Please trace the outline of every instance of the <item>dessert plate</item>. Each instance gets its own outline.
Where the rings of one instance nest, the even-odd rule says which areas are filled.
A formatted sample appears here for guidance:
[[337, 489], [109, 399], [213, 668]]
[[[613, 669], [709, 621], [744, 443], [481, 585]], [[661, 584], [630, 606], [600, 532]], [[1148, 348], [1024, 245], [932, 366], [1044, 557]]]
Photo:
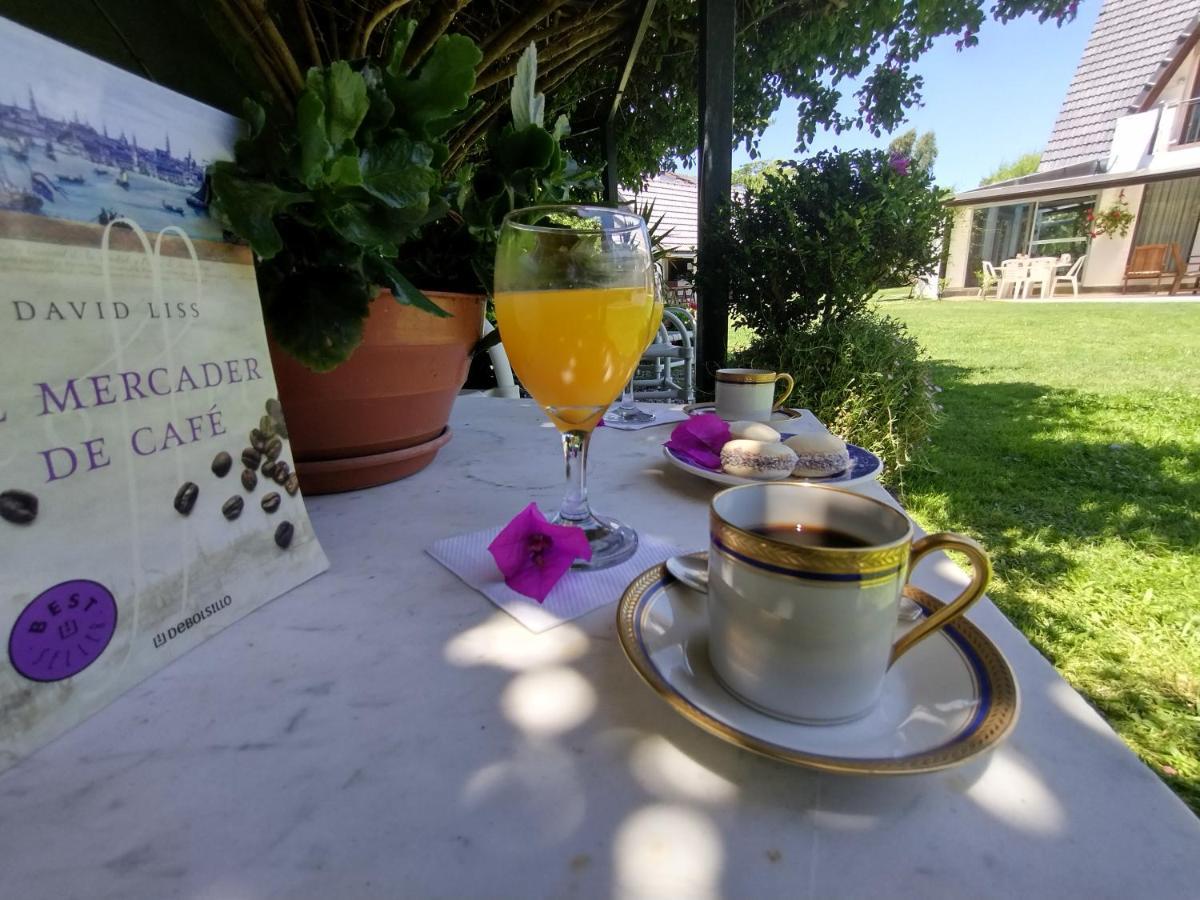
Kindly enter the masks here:
[[[850, 459], [850, 468], [836, 475], [824, 477], [792, 477], [781, 480], [785, 483], [794, 482], [820, 484], [845, 487], [876, 478], [883, 468], [882, 462], [874, 453], [852, 444], [846, 444]], [[757, 483], [762, 483], [762, 479], [753, 479], [729, 474], [722, 471], [714, 471], [694, 464], [675, 454], [671, 449], [664, 445], [662, 450], [668, 461], [681, 470], [713, 482], [726, 485], [739, 485]], [[781, 434], [784, 441], [793, 434]]]
[[[708, 660], [706, 597], [681, 585], [660, 564], [639, 575], [625, 591], [617, 612], [618, 635], [625, 653], [639, 674], [670, 706], [694, 724], [732, 744], [782, 762], [830, 772], [886, 775], [930, 772], [959, 765], [995, 746], [1011, 732], [1019, 715], [1019, 693], [1012, 670], [1001, 653], [976, 626], [962, 618], [916, 645], [888, 671], [878, 706], [864, 718], [838, 725], [800, 725], [771, 717], [739, 702], [719, 684]], [[908, 585], [904, 592], [928, 614], [944, 604], [923, 591]]]

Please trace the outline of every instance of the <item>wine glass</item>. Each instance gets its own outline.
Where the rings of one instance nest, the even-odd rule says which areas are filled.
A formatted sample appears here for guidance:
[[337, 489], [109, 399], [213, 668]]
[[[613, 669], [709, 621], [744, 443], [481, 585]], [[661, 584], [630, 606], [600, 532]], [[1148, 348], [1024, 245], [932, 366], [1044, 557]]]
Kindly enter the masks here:
[[[657, 417], [653, 413], [643, 410], [637, 406], [633, 396], [634, 379], [636, 375], [636, 369], [622, 392], [620, 403], [605, 414], [604, 421], [608, 423], [639, 424], [653, 422]], [[655, 310], [651, 318], [647, 347], [652, 345], [661, 324], [666, 294], [666, 289], [663, 283], [663, 274], [658, 265], [652, 265], [652, 282], [655, 300]]]
[[656, 308], [649, 238], [644, 220], [633, 213], [601, 207], [564, 205], [533, 207], [511, 211], [503, 220], [497, 249], [494, 298], [497, 321], [510, 362], [524, 386], [562, 434], [568, 491], [553, 522], [583, 528], [592, 549], [592, 560], [575, 564], [579, 568], [599, 569], [618, 564], [633, 555], [637, 546], [636, 532], [616, 520], [594, 514], [589, 507], [586, 486], [586, 459], [591, 433], [634, 370], [646, 346]]

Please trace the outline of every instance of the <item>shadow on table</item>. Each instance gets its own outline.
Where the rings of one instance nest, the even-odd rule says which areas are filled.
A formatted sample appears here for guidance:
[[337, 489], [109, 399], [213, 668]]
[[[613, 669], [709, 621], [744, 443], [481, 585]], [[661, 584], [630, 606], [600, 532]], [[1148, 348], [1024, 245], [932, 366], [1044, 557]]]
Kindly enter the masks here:
[[[1168, 424], [1170, 411], [1126, 398], [1089, 394], [1026, 382], [978, 383], [979, 373], [939, 362], [934, 379], [943, 389], [944, 420], [934, 436], [926, 469], [910, 471], [906, 480], [906, 500], [926, 526], [966, 531], [982, 540], [992, 556], [997, 576], [990, 594], [1011, 621], [1054, 663], [1068, 662], [1072, 646], [1095, 640], [1102, 628], [1135, 631], [1142, 622], [1167, 630], [1194, 628], [1198, 609], [1186, 603], [1157, 602], [1151, 610], [1145, 583], [1155, 580], [1138, 566], [1138, 558], [1197, 553], [1200, 548], [1200, 464], [1195, 443], [1177, 439], [1144, 441], [1136, 423], [1159, 419]], [[1140, 735], [1143, 746], [1198, 746], [1200, 726], [1189, 737], [1161, 728], [1162, 719], [1186, 720], [1196, 715], [1196, 684], [1140, 668], [1111, 639], [1084, 660], [1098, 689], [1078, 688], [1117, 727]], [[1164, 780], [1196, 810], [1200, 811], [1200, 761], [1191, 753], [1191, 770]], [[1095, 589], [1099, 600], [1094, 608], [1083, 595], [1073, 603], [1046, 603], [1044, 592], [1067, 578]], [[1113, 544], [1113, 553], [1102, 556], [1089, 549], [1104, 541]], [[1121, 621], [1124, 608], [1137, 614]], [[1162, 766], [1169, 756], [1151, 759]]]

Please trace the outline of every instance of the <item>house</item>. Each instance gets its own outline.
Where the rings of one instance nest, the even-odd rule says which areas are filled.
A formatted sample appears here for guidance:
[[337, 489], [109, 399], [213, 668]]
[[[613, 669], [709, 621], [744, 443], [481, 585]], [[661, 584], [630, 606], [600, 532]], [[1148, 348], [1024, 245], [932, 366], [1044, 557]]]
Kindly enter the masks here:
[[[1119, 288], [1133, 248], [1149, 244], [1177, 244], [1183, 264], [1200, 255], [1197, 228], [1200, 223], [1200, 0], [1105, 0], [1071, 83], [1035, 174], [958, 193], [949, 203], [957, 209], [946, 268], [947, 294], [974, 292], [984, 259], [996, 265], [1014, 255], [1087, 257], [1081, 272], [1081, 291], [1110, 292]], [[1126, 234], [1092, 236], [1092, 217], [1123, 203], [1135, 217]]]

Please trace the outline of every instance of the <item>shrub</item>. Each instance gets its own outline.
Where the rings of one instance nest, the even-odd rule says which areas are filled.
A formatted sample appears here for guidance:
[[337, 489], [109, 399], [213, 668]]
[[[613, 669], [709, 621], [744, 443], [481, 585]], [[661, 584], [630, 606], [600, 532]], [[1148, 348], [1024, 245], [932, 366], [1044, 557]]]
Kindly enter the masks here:
[[929, 173], [909, 168], [906, 158], [878, 151], [823, 152], [809, 159], [784, 163], [776, 170], [764, 170], [761, 184], [731, 203], [727, 225], [717, 237], [719, 253], [730, 269], [730, 308], [734, 324], [766, 335], [809, 326], [819, 320], [835, 322], [860, 309], [879, 288], [900, 284], [934, 269], [946, 215]]
[[731, 365], [787, 372], [795, 377], [794, 405], [807, 407], [836, 434], [879, 455], [885, 461], [884, 484], [902, 491], [904, 470], [918, 461], [939, 410], [927, 360], [919, 345], [903, 324], [873, 309], [861, 309], [838, 320], [825, 319], [756, 339], [749, 348], [735, 355]]

